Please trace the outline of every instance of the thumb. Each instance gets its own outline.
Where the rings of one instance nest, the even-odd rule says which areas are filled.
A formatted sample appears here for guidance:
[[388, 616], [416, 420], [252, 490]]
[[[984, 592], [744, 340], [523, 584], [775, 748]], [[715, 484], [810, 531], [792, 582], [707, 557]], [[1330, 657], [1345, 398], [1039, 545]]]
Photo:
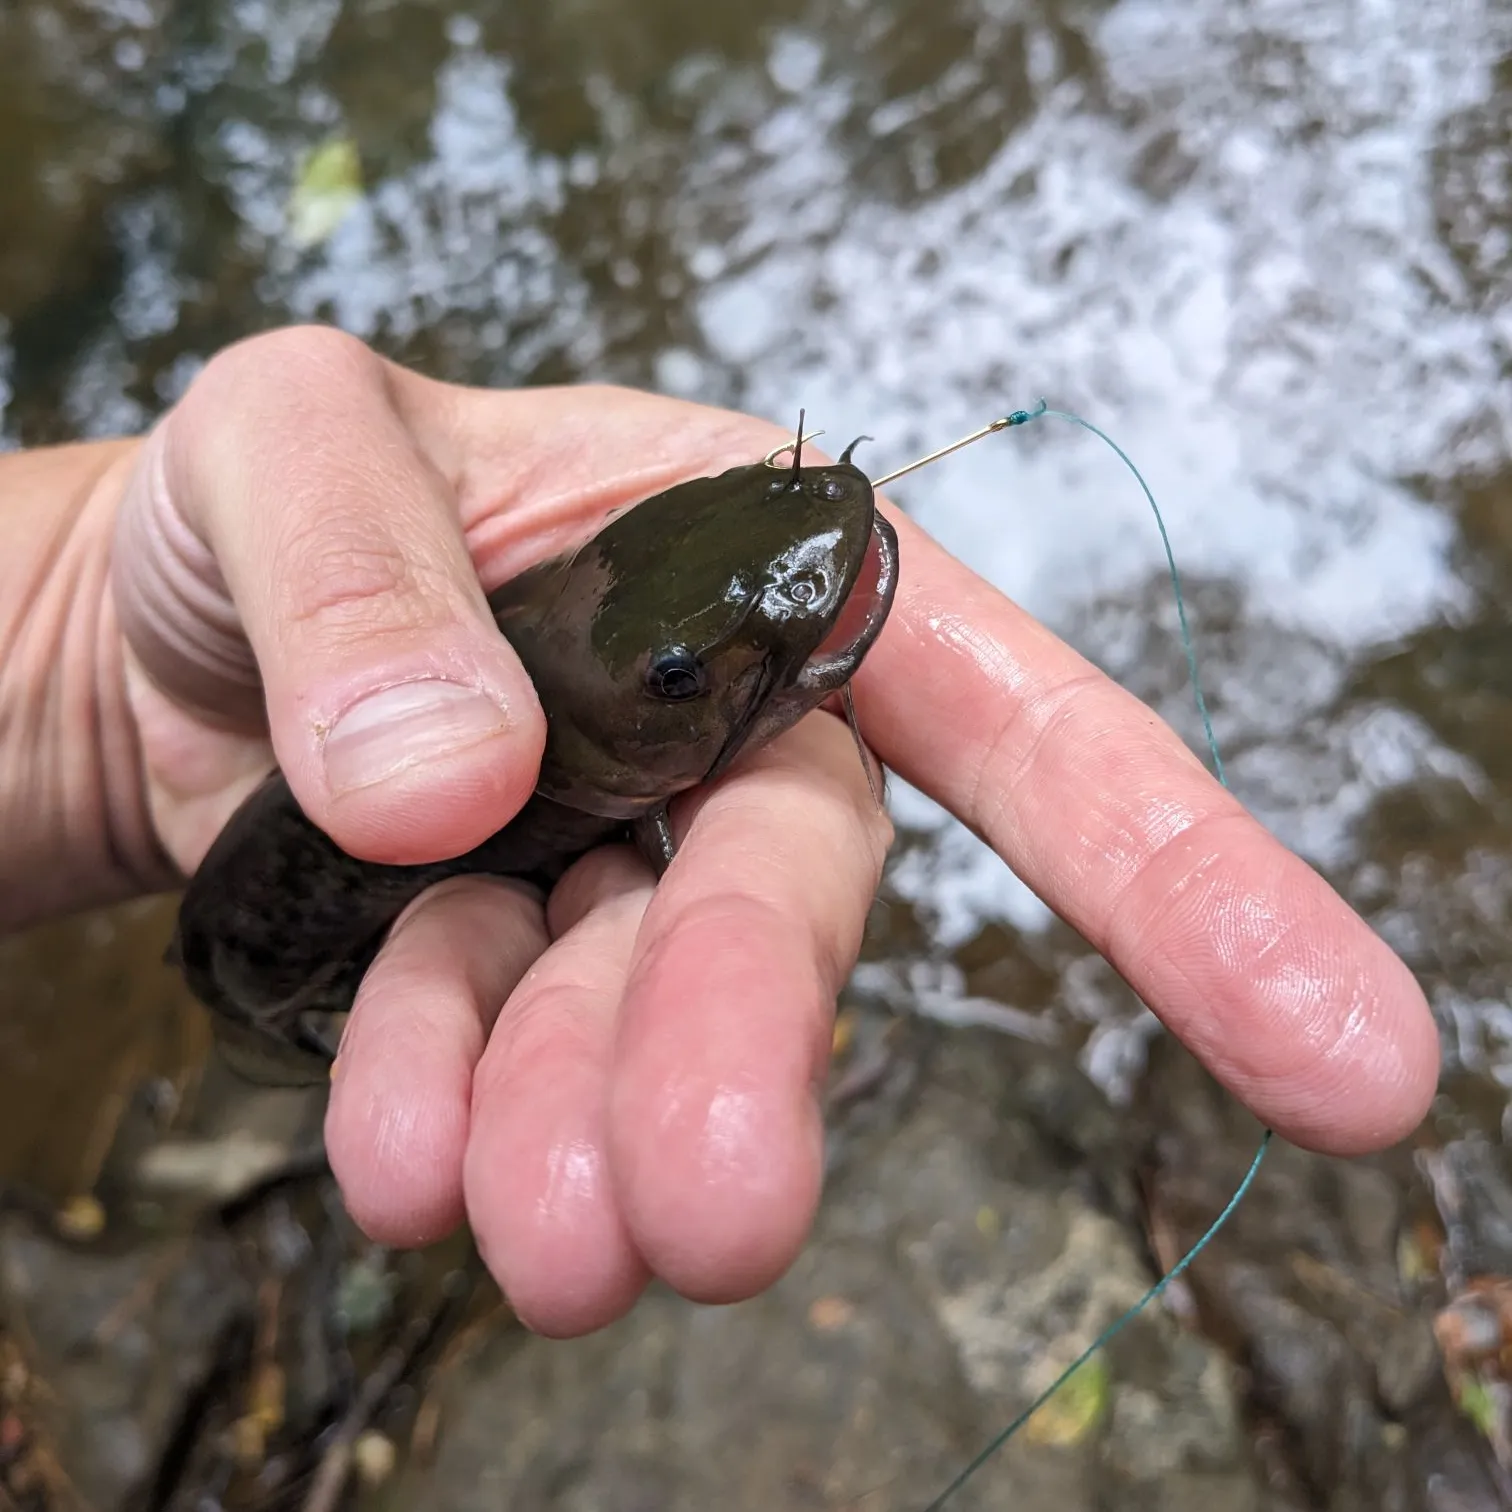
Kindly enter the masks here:
[[120, 513], [116, 583], [123, 628], [143, 668], [160, 689], [210, 724], [254, 730], [264, 712], [277, 759], [304, 811], [347, 851], [365, 859], [405, 865], [459, 854], [507, 823], [534, 788], [546, 732], [530, 679], [493, 621], [469, 554], [451, 489], [422, 452], [397, 406], [387, 365], [360, 343], [331, 330], [293, 329], [255, 338], [219, 354], [150, 439]]

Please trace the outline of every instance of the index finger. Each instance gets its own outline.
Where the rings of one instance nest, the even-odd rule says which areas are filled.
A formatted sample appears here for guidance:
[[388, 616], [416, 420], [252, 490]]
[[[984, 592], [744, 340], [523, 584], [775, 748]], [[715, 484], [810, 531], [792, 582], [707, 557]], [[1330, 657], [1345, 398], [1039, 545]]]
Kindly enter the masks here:
[[894, 511], [904, 569], [890, 621], [855, 681], [855, 696], [867, 738], [883, 761], [975, 830], [1042, 899], [1098, 949], [1216, 1077], [1280, 1134], [1314, 1150], [1348, 1155], [1382, 1147], [1410, 1133], [1425, 1113], [1437, 1082], [1438, 1039], [1424, 996], [1405, 965], [1317, 873], [1271, 837], [1203, 767], [1162, 720]]

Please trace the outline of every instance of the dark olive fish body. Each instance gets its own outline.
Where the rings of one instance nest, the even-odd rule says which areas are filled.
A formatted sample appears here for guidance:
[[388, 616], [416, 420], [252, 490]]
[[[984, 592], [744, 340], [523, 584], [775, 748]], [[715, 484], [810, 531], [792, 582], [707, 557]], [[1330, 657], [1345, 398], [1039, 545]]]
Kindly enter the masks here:
[[547, 719], [547, 739], [536, 792], [508, 825], [466, 855], [419, 866], [385, 865], [351, 858], [304, 815], [281, 773], [272, 774], [235, 813], [188, 884], [171, 953], [197, 997], [216, 1013], [223, 1043], [247, 1074], [278, 1081], [323, 1076], [329, 1053], [316, 1022], [346, 1010], [395, 917], [425, 888], [458, 874], [490, 874], [548, 887], [587, 850], [630, 833], [659, 870], [673, 858], [665, 807], [671, 798], [722, 773], [739, 753], [769, 741], [849, 681], [887, 619], [897, 582], [897, 538], [875, 509], [874, 490], [847, 451], [833, 467], [776, 467], [768, 460], [676, 486], [614, 517], [582, 548], [522, 572], [488, 598], [498, 624], [533, 680]]

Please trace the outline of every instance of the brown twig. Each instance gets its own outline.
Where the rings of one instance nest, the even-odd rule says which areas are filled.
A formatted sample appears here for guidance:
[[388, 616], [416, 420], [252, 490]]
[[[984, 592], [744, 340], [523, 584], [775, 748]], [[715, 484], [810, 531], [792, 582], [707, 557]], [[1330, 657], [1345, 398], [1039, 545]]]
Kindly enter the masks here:
[[351, 1470], [354, 1447], [371, 1420], [445, 1320], [460, 1294], [445, 1286], [442, 1298], [428, 1313], [412, 1318], [366, 1379], [323, 1454], [303, 1506], [303, 1512], [335, 1512]]
[[1289, 1266], [1300, 1282], [1315, 1292], [1350, 1301], [1364, 1303], [1395, 1318], [1403, 1317], [1403, 1309], [1371, 1288], [1303, 1251], [1293, 1250], [1287, 1257]]
[[122, 1299], [110, 1309], [93, 1330], [92, 1341], [97, 1348], [112, 1344], [123, 1329], [138, 1316], [170, 1278], [189, 1248], [188, 1238], [177, 1238], [164, 1247], [163, 1252]]
[[439, 1431], [440, 1411], [437, 1393], [448, 1374], [466, 1360], [499, 1325], [501, 1318], [514, 1318], [513, 1311], [506, 1300], [500, 1299], [488, 1312], [472, 1320], [448, 1341], [428, 1376], [427, 1387], [417, 1412], [410, 1438], [410, 1453], [425, 1462], [433, 1452]]

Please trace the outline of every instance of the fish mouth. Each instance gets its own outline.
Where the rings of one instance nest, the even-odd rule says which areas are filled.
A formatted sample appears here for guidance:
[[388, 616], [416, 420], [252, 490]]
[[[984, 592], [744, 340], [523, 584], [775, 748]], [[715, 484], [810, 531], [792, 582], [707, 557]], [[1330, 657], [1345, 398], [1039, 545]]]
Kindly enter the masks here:
[[857, 666], [879, 633], [890, 609], [896, 586], [896, 540], [885, 540], [883, 532], [892, 537], [891, 527], [878, 515], [874, 515], [873, 526], [864, 558], [856, 580], [829, 633], [809, 660], [806, 670], [841, 659], [854, 659]]
[[833, 626], [806, 663], [791, 693], [777, 696], [805, 698], [812, 707], [845, 686], [855, 674], [884, 627], [894, 603], [899, 579], [898, 539], [892, 524], [874, 509], [870, 538], [857, 577]]

